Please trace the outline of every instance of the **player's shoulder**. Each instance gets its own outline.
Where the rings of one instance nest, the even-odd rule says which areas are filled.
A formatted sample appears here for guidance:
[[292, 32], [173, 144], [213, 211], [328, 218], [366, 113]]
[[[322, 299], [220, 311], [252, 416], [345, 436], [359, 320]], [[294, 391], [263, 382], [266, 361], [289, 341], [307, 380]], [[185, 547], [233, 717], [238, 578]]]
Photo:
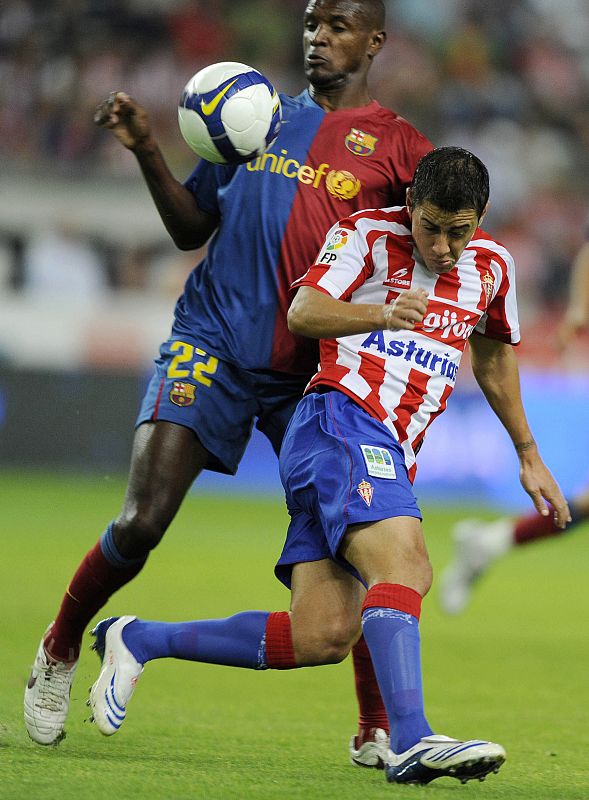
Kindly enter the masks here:
[[486, 231], [480, 228], [477, 228], [469, 245], [472, 248], [482, 250], [489, 250], [494, 252], [513, 261], [513, 257], [505, 245]]
[[476, 260], [480, 258], [489, 262], [493, 262], [499, 266], [502, 272], [506, 273], [514, 269], [515, 265], [513, 256], [504, 244], [499, 241], [487, 232], [478, 227], [466, 249], [466, 250], [473, 254]]
[[379, 121], [380, 125], [392, 135], [397, 135], [402, 134], [405, 136], [409, 135], [418, 139], [422, 139], [426, 141], [433, 147], [425, 135], [414, 125], [401, 115], [377, 102], [375, 102], [374, 115]]
[[393, 207], [363, 209], [351, 214], [344, 220], [340, 220], [341, 226], [352, 230], [356, 230], [365, 235], [373, 231], [380, 231], [384, 233], [405, 236], [411, 236], [411, 228], [410, 217], [406, 206], [391, 206]]
[[281, 102], [283, 119], [293, 116], [301, 112], [314, 113], [324, 115], [325, 111], [312, 99], [307, 89], [294, 96], [282, 93], [278, 93]]

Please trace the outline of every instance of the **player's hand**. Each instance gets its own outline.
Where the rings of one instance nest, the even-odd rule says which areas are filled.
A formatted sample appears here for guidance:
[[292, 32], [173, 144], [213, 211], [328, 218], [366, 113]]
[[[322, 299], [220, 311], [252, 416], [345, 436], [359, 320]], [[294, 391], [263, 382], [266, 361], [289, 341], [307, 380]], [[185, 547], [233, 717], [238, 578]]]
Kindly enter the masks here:
[[564, 529], [571, 520], [569, 507], [556, 481], [542, 460], [534, 447], [534, 453], [524, 455], [520, 453], [520, 480], [523, 487], [532, 499], [536, 510], [543, 516], [548, 516], [550, 512], [547, 502], [552, 506], [555, 523], [559, 529]]
[[148, 116], [146, 110], [124, 92], [111, 92], [107, 99], [102, 102], [96, 109], [94, 116], [95, 124], [110, 129], [118, 140], [128, 149], [133, 150], [150, 138], [151, 130]]
[[384, 306], [383, 312], [385, 324], [385, 329], [394, 330], [402, 329], [407, 330], [412, 330], [416, 323], [422, 322], [427, 310], [427, 293], [422, 289], [411, 289], [403, 292], [390, 304]]

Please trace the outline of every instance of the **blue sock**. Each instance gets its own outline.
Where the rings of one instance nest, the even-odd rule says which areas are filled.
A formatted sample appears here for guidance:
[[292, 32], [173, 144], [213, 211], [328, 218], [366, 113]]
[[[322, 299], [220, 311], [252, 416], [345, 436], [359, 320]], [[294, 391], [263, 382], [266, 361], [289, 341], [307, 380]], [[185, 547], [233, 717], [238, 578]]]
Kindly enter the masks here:
[[136, 620], [128, 624], [123, 630], [123, 641], [140, 664], [158, 658], [171, 657], [186, 660], [256, 669], [263, 669], [267, 667], [265, 656], [265, 630], [269, 612], [249, 611], [224, 619], [205, 620], [171, 623]]
[[432, 733], [424, 714], [420, 656], [420, 638], [417, 618], [408, 613], [385, 607], [370, 607], [363, 612], [362, 619], [363, 633], [369, 648], [379, 686], [389, 721], [391, 736], [391, 749], [398, 755], [417, 743], [419, 739]]
[[113, 530], [113, 523], [111, 522], [102, 536], [100, 540], [100, 546], [102, 553], [107, 561], [113, 566], [119, 569], [124, 569], [136, 565], [144, 563], [148, 554], [142, 557], [133, 559], [128, 559], [122, 556], [115, 544]]

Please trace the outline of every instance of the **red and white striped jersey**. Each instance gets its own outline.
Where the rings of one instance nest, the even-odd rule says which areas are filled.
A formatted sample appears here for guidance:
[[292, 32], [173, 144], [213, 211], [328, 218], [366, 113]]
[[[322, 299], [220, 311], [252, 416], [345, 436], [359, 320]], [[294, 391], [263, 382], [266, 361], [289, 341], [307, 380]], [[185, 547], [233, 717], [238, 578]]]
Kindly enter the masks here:
[[339, 222], [331, 228], [317, 261], [292, 287], [312, 286], [340, 300], [355, 303], [391, 303], [403, 290], [422, 287], [429, 295], [425, 319], [412, 330], [381, 331], [321, 340], [319, 369], [308, 385], [307, 392], [321, 384], [342, 390], [392, 431], [404, 448], [407, 467], [412, 480], [415, 472], [415, 455], [431, 422], [443, 411], [455, 384], [459, 363], [469, 337], [473, 331], [515, 345], [519, 343], [519, 327], [516, 302], [514, 264], [510, 252], [478, 228], [453, 269], [444, 275], [435, 275], [425, 267], [412, 239], [409, 213], [405, 207], [361, 211]]

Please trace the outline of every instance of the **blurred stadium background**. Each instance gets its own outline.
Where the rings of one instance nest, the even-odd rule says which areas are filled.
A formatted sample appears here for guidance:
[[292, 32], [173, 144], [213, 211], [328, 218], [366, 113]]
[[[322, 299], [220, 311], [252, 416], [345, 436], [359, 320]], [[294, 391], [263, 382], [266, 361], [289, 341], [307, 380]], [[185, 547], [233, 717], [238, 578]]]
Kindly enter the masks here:
[[[195, 161], [176, 128], [176, 103], [185, 81], [202, 66], [220, 60], [244, 60], [264, 72], [282, 92], [297, 93], [305, 86], [301, 65], [302, 0], [4, 0], [0, 7], [0, 156], [2, 167], [0, 202], [0, 467], [81, 470], [102, 475], [126, 471], [134, 415], [158, 345], [168, 334], [173, 305], [187, 274], [202, 254], [176, 251], [155, 212], [132, 155], [91, 122], [95, 106], [113, 89], [125, 89], [147, 107], [165, 155], [177, 177], [187, 177]], [[586, 455], [589, 442], [588, 342], [579, 342], [560, 360], [552, 337], [566, 298], [570, 264], [586, 233], [589, 198], [589, 4], [577, 0], [387, 0], [389, 42], [372, 70], [372, 89], [379, 101], [406, 116], [437, 144], [459, 144], [474, 150], [489, 166], [492, 183], [491, 208], [485, 225], [514, 252], [518, 268], [518, 290], [524, 342], [520, 348], [525, 402], [545, 456], [567, 492], [589, 479]], [[462, 370], [456, 399], [423, 448], [416, 487], [419, 498], [514, 508], [529, 504], [517, 482], [517, 465], [511, 446], [473, 385], [467, 367]], [[280, 492], [275, 461], [264, 441], [255, 436], [236, 480], [210, 475], [199, 485], [206, 489], [268, 493]]]

